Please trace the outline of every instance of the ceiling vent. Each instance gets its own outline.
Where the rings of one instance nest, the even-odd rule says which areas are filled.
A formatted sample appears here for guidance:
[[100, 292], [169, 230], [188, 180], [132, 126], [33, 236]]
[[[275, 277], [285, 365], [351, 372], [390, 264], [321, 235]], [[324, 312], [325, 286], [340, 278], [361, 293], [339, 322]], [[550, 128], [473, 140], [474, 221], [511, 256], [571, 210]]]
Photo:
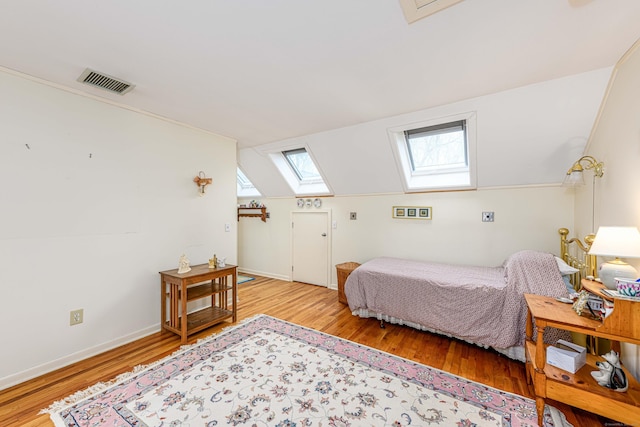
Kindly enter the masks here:
[[109, 76], [105, 74], [88, 69], [86, 69], [76, 81], [98, 87], [108, 91], [122, 95], [132, 90], [135, 86], [135, 85], [119, 79]]

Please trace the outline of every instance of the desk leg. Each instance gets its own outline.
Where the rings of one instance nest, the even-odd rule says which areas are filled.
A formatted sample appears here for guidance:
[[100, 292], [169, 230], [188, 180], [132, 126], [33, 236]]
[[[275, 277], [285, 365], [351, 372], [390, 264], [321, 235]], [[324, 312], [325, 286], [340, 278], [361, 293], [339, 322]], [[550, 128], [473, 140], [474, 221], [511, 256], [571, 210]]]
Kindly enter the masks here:
[[180, 297], [181, 307], [181, 343], [186, 345], [187, 341], [187, 326], [188, 322], [187, 317], [187, 288], [186, 283], [183, 282], [181, 286], [181, 293]]
[[536, 353], [535, 356], [536, 369], [533, 375], [535, 375], [534, 384], [536, 399], [536, 406], [538, 417], [538, 423], [541, 427], [543, 423], [546, 393], [546, 375], [544, 371], [546, 361], [546, 357], [543, 337], [546, 326], [546, 322], [538, 320], [537, 325]]
[[166, 287], [166, 283], [161, 278], [161, 290], [160, 294], [161, 298], [161, 333], [165, 332], [166, 312], [166, 305], [167, 303], [166, 298], [167, 294]]
[[237, 272], [235, 268], [234, 268], [232, 272], [232, 314], [233, 312], [232, 320], [234, 324], [237, 320]]
[[178, 328], [179, 320], [179, 292], [178, 285], [172, 283], [170, 286], [170, 297], [169, 295], [170, 303], [170, 316], [169, 325], [174, 328]]
[[538, 424], [539, 426], [543, 426], [544, 413], [545, 407], [545, 399], [540, 397], [536, 397], [536, 407], [538, 418]]

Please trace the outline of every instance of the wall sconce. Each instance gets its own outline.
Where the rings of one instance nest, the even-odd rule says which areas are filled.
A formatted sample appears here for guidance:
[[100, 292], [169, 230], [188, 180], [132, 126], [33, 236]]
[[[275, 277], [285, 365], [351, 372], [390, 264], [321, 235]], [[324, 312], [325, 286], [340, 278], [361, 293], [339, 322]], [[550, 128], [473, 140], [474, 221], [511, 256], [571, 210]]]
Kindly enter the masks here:
[[[594, 177], [602, 177], [604, 172], [604, 167], [603, 162], [598, 162], [593, 156], [583, 156], [573, 164], [571, 168], [567, 172], [564, 180], [563, 185], [573, 187], [585, 184], [584, 180], [583, 171], [593, 169], [594, 171]], [[582, 166], [584, 162], [586, 166]]]
[[627, 258], [640, 258], [640, 233], [636, 227], [610, 227], [600, 226], [594, 241], [589, 250], [589, 254], [601, 256], [610, 256], [616, 258], [611, 261], [603, 263], [600, 267], [599, 276], [605, 286], [610, 289], [616, 289], [615, 278], [626, 278], [634, 280], [638, 277], [638, 273], [634, 267], [621, 260], [620, 257]]
[[604, 173], [604, 166], [603, 162], [598, 162], [594, 157], [586, 155], [588, 156], [583, 156], [575, 162], [567, 172], [562, 185], [568, 187], [576, 187], [585, 185], [583, 173], [585, 169], [588, 170], [592, 169], [594, 171], [592, 191], [592, 232], [594, 231], [595, 223], [595, 190], [596, 186], [595, 183], [596, 177], [601, 178]]
[[206, 185], [212, 184], [212, 178], [207, 178], [206, 179], [204, 171], [200, 171], [198, 174], [193, 180], [197, 185], [199, 188], [199, 195], [202, 196], [204, 195]]

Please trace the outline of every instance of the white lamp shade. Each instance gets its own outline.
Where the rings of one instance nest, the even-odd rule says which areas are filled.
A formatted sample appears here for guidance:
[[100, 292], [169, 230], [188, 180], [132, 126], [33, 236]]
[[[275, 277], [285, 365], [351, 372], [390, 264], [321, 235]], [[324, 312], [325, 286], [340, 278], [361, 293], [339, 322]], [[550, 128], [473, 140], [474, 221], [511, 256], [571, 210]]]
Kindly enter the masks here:
[[584, 177], [583, 175], [583, 171], [575, 171], [575, 170], [570, 173], [566, 175], [562, 185], [566, 187], [572, 187], [581, 186], [585, 185]]
[[603, 256], [609, 256], [627, 258], [640, 258], [640, 233], [636, 227], [599, 227], [598, 231], [589, 251], [589, 254]]

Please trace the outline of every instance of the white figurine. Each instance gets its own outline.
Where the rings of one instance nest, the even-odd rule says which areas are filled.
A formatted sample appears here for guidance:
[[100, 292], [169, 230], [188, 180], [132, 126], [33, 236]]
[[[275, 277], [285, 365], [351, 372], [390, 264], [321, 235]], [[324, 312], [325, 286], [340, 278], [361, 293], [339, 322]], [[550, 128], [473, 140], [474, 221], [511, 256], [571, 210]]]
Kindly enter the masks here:
[[179, 263], [178, 274], [182, 274], [190, 271], [191, 270], [190, 265], [190, 263], [187, 257], [183, 254], [179, 259]]
[[596, 365], [600, 370], [591, 372], [592, 377], [602, 386], [618, 392], [625, 392], [628, 388], [628, 381], [619, 361], [619, 354], [613, 350], [601, 356], [606, 360], [604, 362], [596, 361]]
[[217, 266], [218, 268], [222, 268], [226, 266], [226, 257], [218, 257], [217, 260]]

